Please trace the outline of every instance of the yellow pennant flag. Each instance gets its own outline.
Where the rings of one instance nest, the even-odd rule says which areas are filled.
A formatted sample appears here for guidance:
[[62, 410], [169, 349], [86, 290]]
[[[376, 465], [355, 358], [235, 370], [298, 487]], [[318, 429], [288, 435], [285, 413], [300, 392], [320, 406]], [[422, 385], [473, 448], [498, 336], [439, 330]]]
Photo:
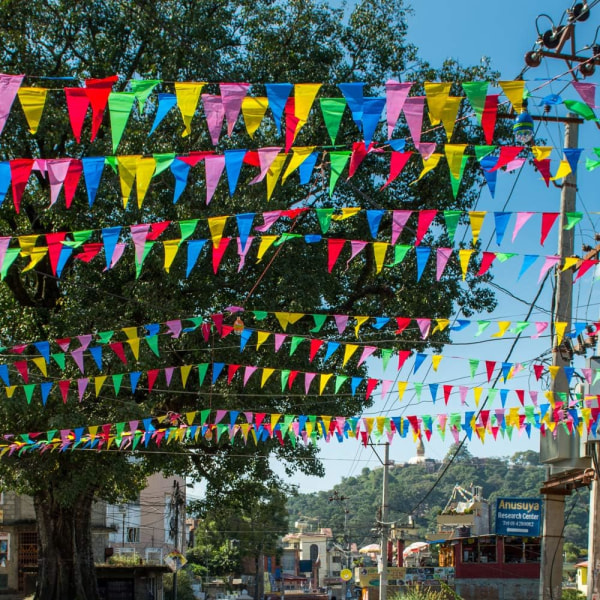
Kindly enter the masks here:
[[449, 97], [446, 102], [443, 108], [441, 117], [447, 137], [447, 140], [450, 141], [453, 133], [458, 113], [462, 99], [461, 97]]
[[275, 312], [274, 314], [281, 326], [284, 331], [286, 331], [288, 324], [294, 324], [306, 314], [304, 313]]
[[183, 119], [185, 127], [182, 137], [188, 136], [191, 132], [191, 122], [197, 107], [202, 88], [206, 85], [204, 82], [175, 82], [175, 91], [177, 100], [177, 104]]
[[36, 357], [32, 359], [32, 361], [38, 368], [44, 377], [47, 377], [47, 365], [45, 359], [42, 357]]
[[561, 271], [564, 271], [569, 269], [576, 265], [577, 263], [580, 259], [577, 257], [565, 257], [563, 266], [561, 267]]
[[572, 173], [572, 170], [568, 160], [564, 159], [559, 163], [559, 165], [555, 175], [549, 179], [553, 181], [563, 178]]
[[316, 146], [302, 147], [296, 147], [292, 148], [292, 156], [287, 166], [285, 171], [282, 176], [282, 185], [286, 183], [287, 178], [297, 169], [301, 166], [301, 165], [310, 155], [315, 150]]
[[266, 176], [267, 196], [267, 200], [270, 200], [288, 155], [286, 154], [279, 154], [274, 160], [271, 164], [267, 172]]
[[367, 433], [370, 435], [372, 432], [375, 419], [372, 417], [365, 417], [364, 416], [363, 421], [366, 427]]
[[346, 344], [345, 347], [343, 362], [343, 366], [345, 366], [350, 358], [355, 353], [358, 348], [358, 345], [354, 344]]
[[270, 337], [270, 333], [268, 332], [262, 331], [258, 331], [257, 334], [257, 339], [256, 348], [259, 349], [262, 344]]
[[477, 242], [483, 223], [485, 217], [488, 211], [470, 211], [469, 216], [472, 231], [473, 243], [474, 246]]
[[136, 360], [140, 359], [139, 358], [140, 339], [138, 338], [132, 338], [127, 340], [128, 343]]
[[447, 319], [436, 319], [436, 325], [432, 331], [432, 335], [438, 331], [442, 331], [446, 329], [449, 325], [451, 320]]
[[32, 249], [29, 253], [30, 261], [26, 267], [21, 271], [24, 272], [29, 271], [35, 267], [46, 255], [48, 251], [48, 247], [37, 247]]
[[376, 417], [377, 430], [381, 435], [384, 431], [384, 427], [385, 428], [387, 424], [387, 428], [389, 429], [389, 417], [377, 416], [379, 417]]
[[15, 385], [11, 386], [5, 387], [5, 391], [7, 396], [9, 399], [13, 397], [14, 393], [18, 386]]
[[341, 221], [352, 217], [359, 213], [363, 209], [360, 207], [345, 207], [341, 209], [341, 214], [336, 214], [332, 215], [332, 220]]
[[460, 249], [459, 252], [459, 259], [461, 267], [463, 280], [465, 280], [471, 255], [473, 254], [474, 250], [470, 249]]
[[355, 336], [358, 338], [360, 327], [371, 317], [365, 316], [356, 316], [355, 318], [356, 322], [355, 329]]
[[475, 402], [476, 407], [480, 406], [479, 405], [482, 391], [482, 387], [474, 387], [473, 390]]
[[167, 240], [163, 241], [164, 251], [164, 268], [167, 273], [170, 273], [170, 268], [177, 253], [181, 240], [182, 239], [175, 239], [173, 240]]
[[500, 81], [499, 83], [504, 93], [513, 106], [514, 111], [518, 114], [522, 111], [523, 105], [523, 98], [525, 90], [525, 82], [518, 80], [516, 81]]
[[21, 87], [18, 91], [18, 96], [28, 124], [30, 133], [35, 135], [39, 126], [46, 100], [48, 90], [46, 88], [26, 87]]
[[553, 147], [541, 146], [532, 146], [531, 149], [535, 159], [539, 161], [540, 160], [544, 160], [550, 157]]
[[558, 345], [559, 347], [563, 340], [565, 333], [567, 325], [567, 322], [555, 322], [555, 328], [557, 339], [557, 347]]
[[294, 140], [302, 126], [307, 122], [309, 114], [315, 98], [322, 84], [318, 83], [319, 84], [296, 84], [294, 89], [295, 103], [294, 109], [295, 111], [295, 115], [298, 121], [294, 135]]
[[375, 259], [376, 267], [376, 273], [380, 273], [383, 267], [387, 250], [389, 243], [385, 242], [373, 242], [373, 250]]
[[120, 181], [122, 197], [123, 207], [126, 208], [130, 197], [134, 181], [136, 176], [138, 163], [142, 157], [139, 155], [133, 155], [131, 156], [121, 156], [117, 157], [118, 166], [118, 170]]
[[441, 122], [444, 108], [451, 90], [451, 83], [447, 82], [425, 82], [424, 86], [429, 114], [430, 121], [433, 126], [437, 125]]
[[192, 368], [192, 365], [185, 365], [181, 366], [180, 371], [182, 381], [182, 385], [185, 389], [187, 382], [188, 378]]
[[399, 402], [401, 401], [405, 392], [408, 382], [406, 381], [399, 381], [398, 384], [398, 398]]
[[253, 138], [253, 136], [259, 127], [263, 119], [268, 107], [268, 98], [264, 97], [254, 97], [246, 96], [242, 102], [241, 109], [246, 129], [250, 137]]
[[269, 235], [267, 236], [262, 236], [261, 239], [259, 248], [257, 254], [257, 258], [256, 263], [260, 263], [265, 253], [272, 244], [276, 241], [279, 236], [275, 235]]
[[99, 394], [107, 377], [108, 376], [96, 376], [94, 379], [95, 392], [95, 396], [98, 397]]
[[440, 160], [443, 155], [440, 153], [433, 153], [428, 159], [423, 158], [423, 168], [417, 180], [412, 183], [415, 183], [423, 178], [427, 173], [436, 168]]
[[151, 180], [154, 174], [156, 166], [156, 160], [152, 157], [148, 157], [146, 158], [142, 157], [138, 160], [136, 176], [137, 174], [136, 186], [138, 208], [141, 208]]
[[499, 321], [498, 323], [498, 327], [499, 331], [491, 336], [491, 337], [498, 338], [504, 336], [506, 332], [510, 326], [512, 322], [510, 321]]
[[273, 368], [265, 368], [267, 367], [263, 368], [263, 369], [261, 381], [261, 388], [263, 387], [269, 378], [273, 373], [275, 369]]
[[454, 179], [459, 179], [462, 170], [463, 158], [466, 148], [466, 144], [445, 144], [445, 153], [449, 169]]
[[437, 372], [440, 363], [443, 357], [443, 355], [432, 355], [431, 359], [434, 372]]
[[333, 374], [329, 373], [331, 374], [321, 374], [320, 376], [319, 391], [319, 395], [322, 395], [325, 387], [328, 381], [329, 381]]
[[38, 239], [40, 235], [36, 234], [29, 235], [19, 236], [17, 239], [21, 250], [20, 255], [23, 256], [29, 256], [33, 250]]
[[214, 217], [208, 218], [208, 224], [211, 234], [212, 243], [214, 248], [218, 248], [220, 244], [222, 237], [225, 225], [228, 218], [226, 215], [221, 217]]
[[137, 327], [128, 327], [126, 328], [122, 328], [123, 333], [125, 334], [128, 340], [130, 340], [138, 337], [138, 332]]

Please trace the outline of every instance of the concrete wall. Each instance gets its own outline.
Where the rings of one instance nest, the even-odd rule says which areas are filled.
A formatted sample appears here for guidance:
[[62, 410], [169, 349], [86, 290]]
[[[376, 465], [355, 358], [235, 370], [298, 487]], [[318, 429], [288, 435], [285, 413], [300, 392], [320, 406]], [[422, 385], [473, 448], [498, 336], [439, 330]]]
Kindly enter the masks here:
[[531, 600], [538, 597], [539, 589], [539, 579], [523, 579], [519, 580], [499, 579], [471, 580], [460, 580], [456, 579], [454, 587], [456, 592], [463, 600]]

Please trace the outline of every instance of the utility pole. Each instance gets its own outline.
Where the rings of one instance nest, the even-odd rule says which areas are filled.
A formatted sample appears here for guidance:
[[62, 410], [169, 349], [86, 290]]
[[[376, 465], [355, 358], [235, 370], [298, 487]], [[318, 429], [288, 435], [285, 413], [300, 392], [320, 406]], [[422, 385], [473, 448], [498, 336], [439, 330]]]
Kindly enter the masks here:
[[[174, 505], [174, 522], [171, 523], [171, 532], [173, 536], [176, 553], [179, 551], [179, 525], [180, 515], [179, 511], [182, 500], [179, 482], [174, 479], [173, 484], [172, 505]], [[178, 595], [177, 584], [178, 570], [176, 569], [173, 574], [173, 600], [177, 600], [177, 593]]]
[[389, 455], [389, 443], [385, 443], [385, 448], [383, 470], [382, 502], [381, 509], [381, 566], [380, 577], [379, 600], [387, 600], [388, 568], [388, 533], [389, 529], [388, 520], [389, 509], [388, 498]]

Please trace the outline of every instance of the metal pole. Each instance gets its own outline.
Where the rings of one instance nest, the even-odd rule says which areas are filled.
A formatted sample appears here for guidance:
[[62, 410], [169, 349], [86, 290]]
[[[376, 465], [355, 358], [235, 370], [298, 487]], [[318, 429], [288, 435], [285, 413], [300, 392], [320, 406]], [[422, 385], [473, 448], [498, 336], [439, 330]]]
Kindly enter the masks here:
[[388, 485], [389, 463], [389, 443], [385, 443], [385, 449], [383, 471], [382, 504], [381, 509], [381, 562], [379, 600], [387, 600], [388, 566], [388, 511], [389, 507], [388, 502]]
[[[174, 532], [175, 550], [178, 551], [179, 520], [179, 484], [175, 479], [173, 483], [174, 491], [173, 500], [175, 504], [175, 515]], [[178, 591], [177, 588], [177, 577], [178, 573], [176, 568], [173, 575], [173, 600], [177, 600]]]
[[[564, 497], [547, 496], [545, 504], [542, 542], [539, 596], [540, 600], [558, 600], [561, 596], [562, 585], [564, 505]], [[576, 211], [576, 174], [573, 172], [565, 177], [561, 191], [560, 220], [558, 242], [558, 254], [562, 258], [574, 255], [574, 229], [564, 229], [568, 222], [566, 214]], [[573, 270], [557, 271], [554, 321], [567, 323], [565, 332], [571, 329], [572, 304]], [[542, 461], [545, 452], [552, 453], [551, 445], [555, 444], [560, 453], [564, 444], [571, 460], [578, 458], [577, 447], [574, 441], [578, 442], [578, 436], [572, 436], [564, 440], [564, 432], [559, 431], [556, 440], [542, 438], [541, 445]], [[570, 366], [571, 356], [555, 334], [553, 341], [552, 356], [552, 365], [560, 367]], [[550, 386], [556, 400], [561, 397], [556, 394], [564, 394], [568, 399], [569, 385], [563, 368], [560, 368]], [[578, 147], [578, 122], [565, 122], [564, 148], [573, 149]]]
[[122, 514], [122, 548], [126, 547], [125, 546], [125, 523], [126, 511], [125, 507], [123, 507]]

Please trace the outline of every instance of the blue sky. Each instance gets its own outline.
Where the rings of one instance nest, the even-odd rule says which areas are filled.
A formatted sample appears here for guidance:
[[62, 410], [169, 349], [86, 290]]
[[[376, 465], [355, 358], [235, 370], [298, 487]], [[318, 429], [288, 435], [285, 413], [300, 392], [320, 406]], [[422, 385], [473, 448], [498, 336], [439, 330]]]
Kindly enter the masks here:
[[[487, 56], [493, 68], [501, 72], [501, 79], [512, 80], [523, 70], [525, 53], [532, 48], [537, 37], [536, 18], [543, 13], [559, 25], [564, 12], [572, 3], [554, 0], [506, 0], [494, 3], [475, 0], [415, 0], [409, 22], [408, 39], [420, 49], [420, 56], [438, 68], [446, 58], [454, 58], [464, 65], [474, 65]], [[484, 188], [477, 210], [534, 211], [559, 211], [560, 191], [551, 185], [548, 189], [532, 169], [523, 169], [521, 174], [499, 174], [495, 199]], [[381, 465], [373, 451], [352, 441], [322, 444], [322, 456], [327, 474], [324, 479], [295, 476], [289, 480], [305, 492], [330, 489], [344, 477], [359, 474], [364, 467], [375, 468]], [[584, 163], [592, 148], [600, 145], [600, 133], [593, 123], [587, 123], [581, 128], [579, 146], [584, 148], [578, 171], [578, 209], [586, 214], [577, 230], [575, 248], [577, 252], [583, 242], [594, 245], [593, 234], [599, 227], [594, 201], [597, 196], [594, 185], [600, 175], [600, 171], [586, 172]], [[517, 282], [516, 275], [520, 267], [520, 262], [496, 267], [496, 281], [505, 291], [497, 290], [499, 306], [489, 319], [523, 320], [537, 290], [538, 265]], [[525, 225], [512, 245], [506, 238], [501, 248], [495, 245], [493, 218], [487, 219], [480, 238], [490, 250], [551, 255], [557, 252], [556, 226], [543, 247], [539, 246], [539, 216]], [[456, 336], [454, 343], [443, 351], [443, 355], [505, 361], [511, 340], [491, 340], [488, 334], [475, 339], [471, 328], [468, 335]], [[428, 393], [424, 391], [421, 401], [407, 392], [400, 406], [394, 391], [386, 398], [378, 398], [368, 415], [433, 414], [447, 411], [440, 401], [433, 407]], [[400, 380], [435, 382], [459, 385], [490, 387], [480, 376], [475, 383], [469, 377], [465, 359], [453, 361], [444, 359], [445, 367], [436, 372], [421, 370], [417, 379], [408, 372], [399, 375]], [[598, 290], [591, 273], [574, 286], [573, 320], [596, 321], [599, 313]], [[530, 440], [523, 436], [509, 441], [498, 437], [498, 442], [486, 438], [485, 445], [475, 440], [467, 445], [470, 453], [480, 456], [509, 456], [520, 450], [539, 449], [539, 438], [533, 435]], [[562, 74], [568, 69], [563, 61], [545, 59], [540, 67], [527, 71], [525, 78], [530, 92], [546, 80]], [[536, 341], [527, 337], [520, 342], [511, 357], [510, 361], [528, 361], [549, 349], [548, 337]], [[576, 27], [576, 50], [592, 44], [600, 18], [600, 6], [591, 11], [590, 19]], [[409, 437], [403, 440], [396, 438], [390, 447], [390, 459], [403, 463], [415, 454], [415, 445]], [[569, 85], [569, 78], [565, 75], [551, 85], [545, 85], [539, 95], [560, 94], [565, 98], [579, 99]], [[426, 456], [442, 460], [453, 442], [450, 435], [443, 443], [435, 433], [426, 446]], [[552, 293], [551, 286], [547, 284], [529, 321], [547, 321]], [[558, 125], [541, 125], [538, 135], [555, 147], [562, 147], [562, 128]], [[515, 377], [514, 388], [540, 389], [529, 371]], [[379, 364], [372, 364], [372, 376], [393, 379], [397, 376], [396, 366], [391, 361], [385, 373]], [[550, 27], [549, 18], [542, 16], [537, 19], [542, 32]], [[531, 113], [539, 110], [535, 99], [529, 103]], [[595, 75], [585, 81], [598, 83], [599, 77]], [[460, 411], [461, 407], [456, 403], [449, 411]], [[585, 366], [580, 359], [576, 366]]]

